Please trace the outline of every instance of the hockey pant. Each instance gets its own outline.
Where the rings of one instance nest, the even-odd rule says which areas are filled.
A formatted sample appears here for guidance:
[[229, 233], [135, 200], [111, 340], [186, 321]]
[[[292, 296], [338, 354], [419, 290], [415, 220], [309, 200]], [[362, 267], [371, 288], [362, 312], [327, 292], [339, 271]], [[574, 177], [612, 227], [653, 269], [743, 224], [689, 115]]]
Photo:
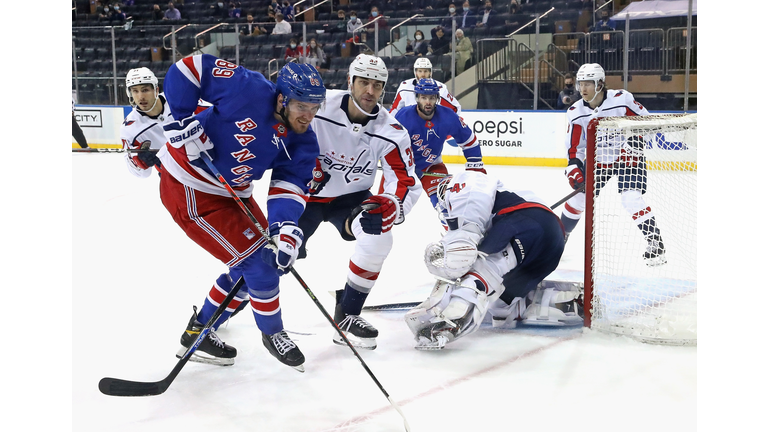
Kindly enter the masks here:
[[[621, 195], [622, 206], [647, 235], [646, 231], [656, 232], [654, 215], [642, 196], [647, 192], [647, 169], [644, 157], [633, 157], [622, 154], [616, 163], [609, 165], [598, 164], [595, 185], [595, 192], [598, 197], [605, 184], [613, 177], [617, 175], [618, 185], [618, 191]], [[566, 202], [561, 216], [572, 221], [578, 221], [586, 207], [586, 193], [579, 193]], [[568, 233], [575, 226], [575, 222], [564, 221]], [[650, 228], [644, 229], [644, 225]]]
[[[248, 217], [232, 198], [204, 193], [183, 185], [170, 175], [163, 175], [160, 179], [160, 199], [175, 221], [193, 241], [229, 267], [229, 272], [217, 278], [198, 314], [197, 320], [204, 325], [240, 277], [244, 277], [245, 285], [216, 323], [216, 327], [225, 321], [242, 302], [250, 301], [256, 322], [260, 330], [267, 334], [275, 334], [283, 329], [279, 300], [279, 275], [277, 270], [268, 265], [261, 259], [260, 250], [267, 243]], [[268, 227], [267, 220], [252, 197], [243, 201], [263, 227]]]
[[525, 208], [495, 217], [478, 250], [489, 255], [503, 251], [511, 244], [510, 250], [515, 256], [517, 264], [514, 268], [503, 276], [504, 291], [500, 298], [509, 304], [516, 297], [523, 297], [536, 288], [539, 283], [557, 268], [564, 249], [563, 229], [557, 216], [549, 210], [538, 208]]
[[349, 263], [347, 283], [351, 288], [366, 295], [371, 291], [377, 279], [386, 258], [391, 250], [393, 243], [392, 231], [376, 235], [367, 234], [363, 232], [359, 222], [361, 215], [357, 216], [350, 226], [352, 235], [346, 232], [344, 224], [352, 210], [373, 194], [366, 190], [337, 197], [327, 202], [309, 201], [298, 223], [304, 234], [304, 242], [300, 250], [299, 259], [308, 256], [307, 243], [322, 222], [331, 222], [345, 241], [355, 241], [355, 249]]

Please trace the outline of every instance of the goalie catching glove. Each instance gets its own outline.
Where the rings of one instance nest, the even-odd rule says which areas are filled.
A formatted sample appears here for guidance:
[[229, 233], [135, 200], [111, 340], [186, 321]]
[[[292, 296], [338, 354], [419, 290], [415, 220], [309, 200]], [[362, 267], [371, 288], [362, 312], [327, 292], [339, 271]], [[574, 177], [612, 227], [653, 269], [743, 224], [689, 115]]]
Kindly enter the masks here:
[[363, 231], [368, 234], [377, 235], [390, 231], [398, 219], [405, 219], [401, 217], [402, 207], [399, 200], [396, 196], [388, 194], [381, 194], [367, 198], [360, 206], [362, 209], [362, 215], [360, 222]]
[[272, 241], [262, 249], [262, 258], [266, 263], [275, 268], [282, 274], [286, 274], [288, 270], [295, 262], [304, 238], [302, 230], [291, 221], [272, 223], [269, 228], [269, 234]]
[[175, 148], [179, 148], [184, 147], [189, 161], [197, 160], [201, 152], [212, 149], [213, 144], [205, 133], [201, 124], [193, 117], [189, 117], [182, 120], [168, 123], [164, 127], [164, 133], [170, 145]]
[[565, 173], [569, 181], [571, 187], [575, 190], [577, 190], [583, 186], [585, 182], [584, 177], [584, 168], [583, 164], [581, 160], [577, 158], [573, 158], [569, 160], [569, 164], [565, 171]]

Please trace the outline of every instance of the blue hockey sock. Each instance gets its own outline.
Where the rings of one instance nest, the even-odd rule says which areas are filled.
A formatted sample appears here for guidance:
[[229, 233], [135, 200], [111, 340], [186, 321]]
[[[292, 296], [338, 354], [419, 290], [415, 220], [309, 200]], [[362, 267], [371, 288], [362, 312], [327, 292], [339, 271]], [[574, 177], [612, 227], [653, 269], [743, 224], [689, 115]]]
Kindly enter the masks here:
[[347, 283], [343, 292], [340, 303], [342, 307], [343, 312], [349, 315], [360, 315], [363, 306], [368, 295], [368, 293], [364, 293], [354, 288]]

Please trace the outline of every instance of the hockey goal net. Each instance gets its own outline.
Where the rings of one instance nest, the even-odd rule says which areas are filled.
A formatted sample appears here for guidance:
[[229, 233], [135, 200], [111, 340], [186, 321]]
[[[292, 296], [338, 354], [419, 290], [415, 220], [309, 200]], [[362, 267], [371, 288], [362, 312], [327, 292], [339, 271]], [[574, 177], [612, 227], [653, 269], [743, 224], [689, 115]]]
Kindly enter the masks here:
[[[697, 334], [697, 114], [659, 115], [594, 119], [587, 129], [585, 241], [585, 325], [594, 329], [625, 335], [645, 342], [674, 345], [696, 345]], [[631, 181], [645, 182], [646, 193], [641, 196], [654, 216], [655, 225], [663, 241], [663, 264], [652, 265], [647, 258], [648, 238], [622, 202], [622, 195], [618, 191], [620, 179], [629, 180], [617, 174], [619, 166], [642, 166], [643, 160], [646, 168], [630, 172], [636, 175]]]

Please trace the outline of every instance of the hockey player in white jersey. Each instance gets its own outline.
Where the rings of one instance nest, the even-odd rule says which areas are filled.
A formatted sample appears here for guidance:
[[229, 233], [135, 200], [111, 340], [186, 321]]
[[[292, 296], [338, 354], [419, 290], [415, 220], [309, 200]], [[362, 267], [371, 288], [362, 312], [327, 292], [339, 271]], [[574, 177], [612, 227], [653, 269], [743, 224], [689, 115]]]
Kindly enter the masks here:
[[[584, 185], [584, 161], [586, 157], [586, 130], [591, 120], [597, 118], [620, 116], [642, 116], [649, 115], [648, 110], [635, 100], [632, 94], [624, 90], [610, 90], [605, 87], [605, 70], [598, 64], [583, 64], [578, 71], [576, 81], [583, 100], [573, 104], [566, 112], [568, 121], [565, 145], [569, 162], [565, 172], [572, 188], [576, 191]], [[654, 266], [666, 263], [665, 248], [653, 211], [643, 198], [647, 188], [647, 168], [643, 151], [644, 137], [634, 136], [621, 143], [611, 154], [610, 159], [596, 161], [603, 167], [595, 181], [595, 190], [597, 195], [612, 176], [618, 176], [618, 191], [621, 195], [622, 204], [642, 233], [647, 245], [644, 257], [647, 265]], [[578, 223], [586, 206], [586, 196], [583, 192], [576, 195], [565, 203], [561, 218], [566, 231], [566, 239]]]
[[428, 269], [438, 280], [430, 296], [422, 303], [406, 313], [405, 320], [415, 337], [417, 349], [426, 350], [442, 349], [445, 344], [472, 333], [478, 329], [490, 307], [494, 318], [502, 321], [516, 311], [518, 300], [526, 297], [558, 266], [564, 247], [563, 228], [557, 216], [532, 192], [507, 189], [501, 181], [493, 176], [473, 171], [466, 171], [440, 181], [437, 194], [447, 211], [446, 221], [449, 229], [440, 241], [426, 246], [425, 261]]
[[[149, 177], [153, 165], [160, 171], [162, 165], [154, 153], [166, 143], [163, 127], [165, 123], [173, 121], [173, 116], [163, 94], [159, 92], [158, 80], [153, 72], [145, 67], [130, 69], [126, 76], [126, 91], [129, 101], [133, 108], [126, 117], [120, 128], [120, 134], [128, 168], [130, 173], [141, 178]], [[211, 105], [200, 102], [195, 114]]]
[[[407, 106], [416, 105], [416, 100], [415, 87], [420, 79], [428, 78], [432, 78], [432, 66], [431, 61], [427, 58], [422, 57], [417, 59], [414, 64], [414, 79], [409, 79], [401, 82], [397, 90], [395, 98], [390, 109], [390, 114], [396, 115], [399, 110]], [[439, 81], [435, 80], [440, 88], [440, 105], [450, 108], [460, 116], [461, 114], [461, 106], [458, 100], [449, 93], [445, 84]]]
[[[360, 315], [364, 303], [375, 283], [393, 244], [392, 226], [401, 224], [421, 194], [422, 188], [417, 176], [408, 133], [379, 103], [387, 80], [387, 70], [382, 58], [361, 53], [351, 62], [347, 79], [348, 90], [328, 90], [326, 102], [312, 121], [312, 128], [317, 134], [320, 152], [310, 189], [310, 198], [298, 224], [304, 235], [304, 243], [300, 246], [299, 259], [308, 256], [307, 243], [320, 224], [325, 221], [332, 223], [345, 241], [356, 241], [354, 252], [350, 258], [345, 287], [336, 292], [335, 321], [355, 347], [367, 349], [376, 349], [377, 330]], [[374, 183], [379, 163], [387, 180], [382, 193], [373, 196], [370, 190]], [[333, 341], [338, 344], [345, 344], [337, 333]]]

